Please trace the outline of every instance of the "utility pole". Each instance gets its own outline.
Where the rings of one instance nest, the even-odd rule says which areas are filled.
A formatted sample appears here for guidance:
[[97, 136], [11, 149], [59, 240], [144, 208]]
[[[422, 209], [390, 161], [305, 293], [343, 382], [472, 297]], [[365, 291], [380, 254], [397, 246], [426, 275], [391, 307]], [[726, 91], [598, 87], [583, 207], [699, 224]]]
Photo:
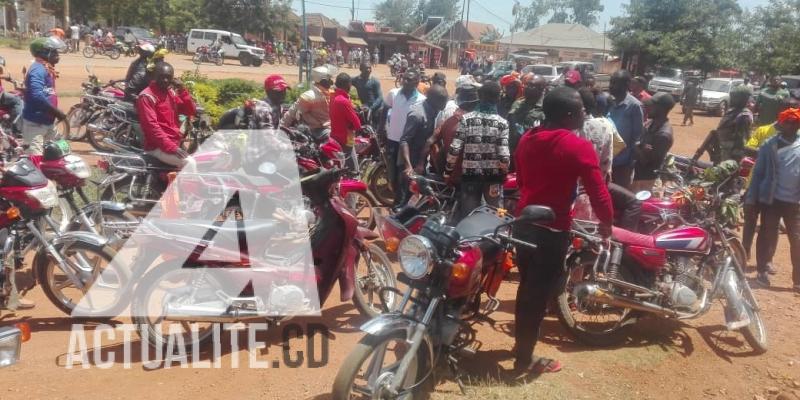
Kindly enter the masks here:
[[303, 81], [303, 69], [305, 66], [305, 81], [310, 84], [310, 76], [311, 54], [308, 41], [308, 33], [306, 19], [306, 15], [305, 0], [301, 0], [302, 23], [303, 27], [303, 43], [305, 54], [305, 63], [299, 63], [300, 67], [299, 79], [301, 84]]
[[70, 15], [70, 0], [64, 0], [64, 21], [65, 25], [64, 27], [65, 31], [69, 31], [69, 27], [71, 26]]
[[14, 7], [16, 16], [17, 32], [18, 41], [18, 45], [21, 46], [22, 35], [23, 33], [22, 23], [21, 19], [20, 14], [19, 0], [14, 0]]
[[351, 7], [351, 21], [355, 21], [355, 0], [352, 0]]
[[467, 7], [466, 12], [466, 19], [465, 28], [468, 32], [469, 20], [470, 8], [471, 0], [466, 0]]

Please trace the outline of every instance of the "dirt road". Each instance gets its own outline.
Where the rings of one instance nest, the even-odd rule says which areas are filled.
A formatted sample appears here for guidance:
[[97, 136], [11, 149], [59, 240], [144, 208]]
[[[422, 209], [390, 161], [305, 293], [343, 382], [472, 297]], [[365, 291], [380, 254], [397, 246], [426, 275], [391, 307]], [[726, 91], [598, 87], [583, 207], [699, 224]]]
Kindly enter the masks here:
[[[648, 318], [636, 325], [626, 346], [612, 349], [593, 349], [575, 343], [552, 317], [543, 326], [543, 339], [537, 350], [541, 355], [558, 358], [566, 365], [563, 371], [520, 386], [509, 387], [496, 381], [498, 368], [511, 368], [514, 295], [518, 284], [513, 280], [504, 283], [500, 293], [502, 304], [493, 317], [496, 323], [479, 326], [477, 337], [483, 344], [476, 358], [462, 362], [467, 369], [468, 398], [521, 399], [539, 398], [550, 399], [735, 399], [774, 398], [779, 393], [794, 397], [793, 391], [800, 390], [800, 304], [791, 291], [790, 266], [787, 244], [782, 238], [776, 260], [780, 270], [771, 289], [756, 289], [768, 330], [770, 350], [763, 356], [753, 356], [740, 335], [726, 333], [720, 306], [700, 320], [684, 323]], [[169, 368], [145, 369], [137, 350], [126, 369], [121, 331], [117, 331], [115, 340], [102, 335], [100, 352], [91, 351], [88, 370], [75, 361], [71, 369], [65, 369], [74, 321], [53, 308], [37, 286], [26, 297], [38, 302], [34, 310], [2, 315], [0, 326], [22, 320], [30, 322], [34, 338], [24, 345], [20, 364], [0, 371], [0, 399], [83, 399], [87, 398], [122, 399], [142, 398], [249, 399], [326, 399], [339, 364], [361, 336], [357, 327], [364, 322], [350, 303], [340, 303], [335, 291], [319, 318], [306, 318], [295, 322], [323, 324], [330, 328], [328, 357], [324, 366], [309, 369], [307, 341], [293, 338], [288, 344], [288, 359], [282, 351], [283, 334], [291, 330], [285, 325], [256, 336], [267, 343], [267, 351], [257, 351], [256, 360], [268, 361], [269, 369], [250, 369], [247, 350], [233, 351], [228, 346], [222, 349], [221, 368], [181, 368], [178, 363]], [[292, 82], [296, 81], [297, 68], [282, 66], [242, 67], [230, 60], [223, 66], [201, 65], [200, 71], [214, 77], [238, 77], [260, 81], [269, 73], [282, 73]], [[57, 83], [64, 108], [75, 101], [86, 74], [83, 68], [87, 60], [78, 55], [65, 55], [58, 69], [61, 75]], [[677, 111], [671, 116], [675, 132], [675, 152], [686, 154], [693, 152], [718, 119], [699, 114], [693, 127], [678, 126], [682, 116]], [[112, 60], [96, 58], [90, 61], [101, 80], [123, 78], [129, 59]], [[31, 59], [27, 52], [1, 49], [10, 69], [15, 75]], [[435, 398], [460, 398], [458, 387], [450, 382], [438, 386]], [[186, 56], [171, 56], [167, 57], [179, 73], [195, 67]], [[87, 342], [93, 347], [95, 322], [85, 322]], [[302, 350], [307, 358], [300, 368], [288, 368]], [[319, 361], [322, 339], [316, 337], [314, 359]], [[389, 75], [384, 65], [377, 68], [375, 74], [383, 78]], [[116, 358], [107, 369], [100, 368], [111, 354]], [[134, 333], [130, 342], [135, 350], [141, 345]], [[384, 90], [394, 85], [392, 79], [382, 79]], [[454, 81], [455, 71], [447, 71], [450, 83]], [[241, 368], [231, 368], [234, 359], [238, 360]], [[204, 353], [200, 360], [209, 360], [210, 354]], [[78, 151], [88, 149], [76, 143]], [[248, 343], [239, 341], [240, 349]], [[226, 333], [223, 342], [230, 342]]]

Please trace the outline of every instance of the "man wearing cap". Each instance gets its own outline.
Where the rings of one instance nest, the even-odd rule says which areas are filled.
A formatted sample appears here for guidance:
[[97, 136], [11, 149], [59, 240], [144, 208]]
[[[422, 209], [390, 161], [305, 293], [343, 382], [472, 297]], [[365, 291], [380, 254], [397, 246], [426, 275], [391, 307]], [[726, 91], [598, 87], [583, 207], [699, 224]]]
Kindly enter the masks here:
[[582, 78], [580, 72], [576, 70], [570, 70], [565, 73], [564, 85], [576, 90], [578, 90], [581, 86]]
[[364, 60], [360, 65], [360, 74], [352, 79], [352, 86], [355, 87], [363, 107], [367, 107], [371, 112], [372, 120], [371, 122], [376, 128], [380, 119], [380, 110], [383, 105], [383, 99], [380, 82], [375, 78], [371, 76], [372, 69], [372, 65], [368, 60]]
[[766, 125], [775, 122], [779, 113], [785, 108], [789, 99], [789, 92], [785, 89], [781, 88], [781, 76], [774, 76], [770, 79], [768, 87], [760, 92], [756, 100], [755, 109], [758, 116], [755, 122], [757, 126]]
[[800, 109], [788, 109], [779, 114], [778, 134], [769, 139], [759, 150], [757, 161], [752, 174], [752, 179], [745, 197], [745, 204], [759, 207], [762, 213], [760, 228], [756, 244], [757, 274], [756, 282], [764, 286], [769, 286], [768, 269], [774, 255], [778, 238], [779, 224], [782, 219], [788, 234], [793, 271], [792, 275], [794, 292], [800, 295], [800, 141], [797, 132], [800, 127]]
[[[524, 133], [529, 130], [538, 127], [544, 121], [545, 117], [542, 107], [542, 101], [547, 85], [544, 78], [528, 73], [522, 77], [523, 95], [524, 97], [515, 101], [508, 115], [509, 131], [509, 144], [511, 153], [514, 154], [517, 144]], [[512, 159], [512, 171], [514, 168], [514, 162]]]
[[281, 75], [270, 75], [265, 79], [264, 86], [266, 97], [262, 100], [255, 101], [255, 107], [254, 114], [258, 128], [276, 129], [280, 127], [281, 110], [281, 106], [285, 98], [287, 90], [289, 86], [285, 80]]
[[479, 103], [475, 111], [466, 114], [460, 119], [455, 136], [449, 148], [445, 170], [445, 177], [452, 175], [458, 165], [461, 170], [461, 185], [459, 189], [459, 197], [458, 208], [455, 213], [454, 222], [460, 221], [484, 201], [489, 205], [499, 207], [503, 183], [510, 165], [510, 155], [508, 143], [508, 122], [497, 114], [497, 105], [501, 93], [500, 85], [494, 81], [487, 81], [478, 89]]
[[403, 135], [408, 115], [411, 107], [424, 101], [426, 97], [416, 90], [419, 83], [419, 74], [415, 71], [406, 71], [403, 76], [402, 87], [389, 90], [383, 102], [389, 110], [387, 130], [387, 170], [395, 195], [395, 207], [402, 206], [402, 194], [404, 190], [401, 184], [402, 180], [402, 160], [399, 156], [400, 141]]
[[634, 149], [643, 131], [644, 124], [642, 104], [633, 96], [629, 92], [631, 77], [630, 73], [624, 69], [616, 72], [611, 76], [609, 93], [613, 96], [614, 100], [610, 106], [609, 115], [626, 144], [626, 148], [613, 159], [612, 178], [613, 182], [629, 190], [632, 181], [635, 156]]
[[519, 74], [515, 71], [510, 74], [503, 76], [499, 82], [503, 91], [501, 97], [500, 101], [498, 104], [498, 115], [506, 119], [514, 103], [523, 96], [522, 84], [519, 78]]
[[[430, 162], [435, 172], [439, 174], [444, 174], [447, 155], [447, 152], [456, 134], [456, 132], [461, 116], [473, 111], [476, 107], [478, 103], [478, 89], [480, 85], [472, 79], [463, 79], [459, 78], [456, 83], [456, 97], [455, 102], [458, 107], [449, 118], [445, 119], [439, 127], [434, 130], [434, 134], [429, 138], [426, 144], [425, 153], [430, 153]], [[461, 172], [460, 163], [457, 163], [455, 168], [448, 178], [448, 183], [457, 185], [460, 179]]]
[[347, 158], [347, 166], [351, 171], [356, 172], [358, 164], [354, 148], [355, 132], [361, 130], [361, 122], [355, 110], [349, 95], [351, 84], [351, 77], [346, 73], [340, 73], [336, 78], [335, 84], [336, 88], [330, 104], [331, 137], [335, 140], [342, 146], [343, 152]]
[[302, 123], [306, 125], [313, 131], [330, 128], [330, 113], [329, 115], [331, 89], [333, 82], [331, 74], [326, 66], [315, 67], [311, 71], [311, 78], [314, 83], [311, 88], [302, 94], [295, 103], [291, 106], [282, 122], [283, 126], [290, 127], [297, 123]]
[[657, 172], [661, 167], [673, 143], [673, 132], [667, 116], [675, 104], [673, 96], [667, 93], [660, 92], [644, 101], [644, 105], [650, 118], [645, 124], [644, 131], [637, 144], [635, 150], [636, 162], [634, 170], [634, 179], [630, 190], [635, 193], [642, 191], [650, 191], [657, 176]]

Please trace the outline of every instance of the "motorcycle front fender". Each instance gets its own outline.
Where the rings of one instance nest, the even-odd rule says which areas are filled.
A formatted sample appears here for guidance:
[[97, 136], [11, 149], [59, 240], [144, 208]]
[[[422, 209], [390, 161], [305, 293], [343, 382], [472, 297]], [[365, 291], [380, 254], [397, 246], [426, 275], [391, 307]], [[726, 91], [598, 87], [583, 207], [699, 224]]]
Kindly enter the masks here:
[[[417, 322], [397, 312], [392, 312], [378, 315], [360, 327], [361, 331], [374, 336], [382, 336], [389, 335], [395, 332], [403, 332], [404, 336], [407, 340], [411, 339], [415, 329]], [[433, 343], [427, 331], [423, 336], [424, 343], [430, 360], [434, 360]]]
[[[66, 249], [77, 243], [85, 243], [100, 247], [104, 246], [110, 241], [106, 238], [90, 232], [78, 231], [71, 231], [62, 234], [57, 237], [53, 237], [50, 241], [54, 248]], [[48, 255], [47, 246], [40, 244], [34, 257], [32, 265], [34, 271], [44, 271], [43, 264], [48, 261]], [[43, 276], [36, 276], [37, 282], [42, 282]]]

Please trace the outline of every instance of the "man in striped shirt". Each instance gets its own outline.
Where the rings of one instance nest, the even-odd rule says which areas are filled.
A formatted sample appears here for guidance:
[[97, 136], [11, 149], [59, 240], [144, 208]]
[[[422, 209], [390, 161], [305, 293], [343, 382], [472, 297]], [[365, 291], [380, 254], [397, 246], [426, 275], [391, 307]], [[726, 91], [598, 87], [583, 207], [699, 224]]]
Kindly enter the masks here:
[[460, 163], [462, 174], [458, 209], [454, 217], [456, 222], [481, 205], [483, 199], [490, 206], [499, 206], [502, 187], [510, 164], [509, 135], [508, 122], [497, 114], [497, 108], [501, 90], [498, 82], [488, 81], [478, 91], [479, 103], [475, 111], [465, 114], [460, 121], [454, 138], [449, 148], [445, 170], [445, 177], [449, 176]]

